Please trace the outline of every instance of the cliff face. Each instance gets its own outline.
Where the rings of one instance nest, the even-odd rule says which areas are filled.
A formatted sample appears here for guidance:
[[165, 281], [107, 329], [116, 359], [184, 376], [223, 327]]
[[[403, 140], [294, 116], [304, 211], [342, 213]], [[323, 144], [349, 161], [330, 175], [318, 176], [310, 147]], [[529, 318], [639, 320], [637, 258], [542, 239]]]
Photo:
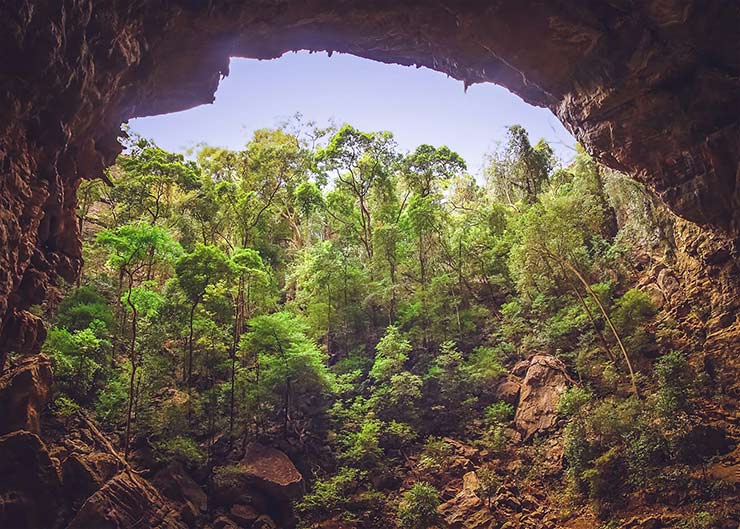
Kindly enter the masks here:
[[81, 261], [74, 192], [81, 178], [99, 178], [121, 148], [116, 141], [121, 123], [132, 117], [175, 111], [211, 101], [220, 78], [228, 73], [228, 56], [274, 58], [291, 49], [342, 51], [382, 61], [429, 66], [469, 83], [499, 82], [531, 103], [551, 108], [598, 159], [649, 184], [682, 216], [737, 236], [740, 232], [738, 161], [740, 154], [740, 6], [723, 0], [577, 1], [528, 2], [508, 0], [491, 3], [461, 2], [452, 3], [316, 0], [296, 2], [274, 0], [252, 3], [224, 0], [108, 0], [14, 0], [0, 6], [0, 44], [4, 57], [0, 74], [0, 367], [8, 352], [36, 353], [45, 334], [40, 321], [25, 309], [53, 296], [56, 277], [75, 278]]

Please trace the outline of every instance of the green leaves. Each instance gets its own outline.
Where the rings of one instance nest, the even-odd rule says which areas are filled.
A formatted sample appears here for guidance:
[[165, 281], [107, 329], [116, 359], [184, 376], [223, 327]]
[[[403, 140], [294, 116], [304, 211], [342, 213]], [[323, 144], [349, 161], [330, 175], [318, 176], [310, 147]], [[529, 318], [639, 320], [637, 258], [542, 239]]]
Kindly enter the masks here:
[[148, 260], [155, 262], [170, 262], [182, 253], [182, 249], [167, 229], [142, 222], [138, 222], [100, 231], [96, 239], [97, 243], [110, 251], [107, 264], [115, 269], [125, 269], [129, 271], [138, 271], [144, 262]]
[[197, 244], [193, 251], [180, 257], [175, 265], [175, 269], [179, 285], [193, 303], [198, 303], [204, 296], [209, 285], [228, 278], [234, 271], [232, 264], [222, 250], [214, 246]]

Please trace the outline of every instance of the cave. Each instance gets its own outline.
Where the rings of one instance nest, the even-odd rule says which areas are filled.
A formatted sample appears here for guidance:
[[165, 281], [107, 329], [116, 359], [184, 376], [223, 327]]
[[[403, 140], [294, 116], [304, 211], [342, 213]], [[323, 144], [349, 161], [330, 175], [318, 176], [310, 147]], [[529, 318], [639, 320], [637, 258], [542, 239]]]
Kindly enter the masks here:
[[[680, 217], [703, 227], [695, 247], [700, 254], [704, 240], [722, 241], [723, 249], [705, 257], [702, 266], [734, 268], [734, 246], [740, 231], [740, 4], [723, 0], [569, 1], [422, 2], [313, 0], [307, 1], [160, 0], [156, 1], [12, 0], [3, 3], [0, 27], [0, 47], [3, 51], [0, 134], [0, 374], [8, 354], [37, 355], [45, 337], [44, 324], [29, 308], [56, 298], [58, 280], [73, 281], [81, 268], [80, 236], [75, 213], [75, 192], [82, 179], [101, 179], [120, 151], [120, 125], [132, 118], [173, 112], [212, 102], [219, 81], [228, 74], [230, 57], [274, 59], [291, 50], [342, 52], [388, 63], [433, 68], [467, 84], [496, 82], [531, 104], [551, 109], [595, 159], [648, 185]], [[3, 417], [3, 433], [29, 426]]]

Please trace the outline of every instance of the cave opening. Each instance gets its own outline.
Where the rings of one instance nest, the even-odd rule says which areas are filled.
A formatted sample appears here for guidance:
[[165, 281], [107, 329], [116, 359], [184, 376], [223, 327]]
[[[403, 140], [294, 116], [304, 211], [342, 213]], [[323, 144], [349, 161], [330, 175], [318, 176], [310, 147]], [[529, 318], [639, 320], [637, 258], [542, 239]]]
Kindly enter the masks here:
[[[324, 527], [409, 527], [478, 525], [661, 527], [733, 527], [738, 521], [737, 343], [740, 332], [737, 254], [740, 144], [737, 33], [740, 10], [730, 2], [514, 2], [412, 5], [334, 1], [257, 3], [164, 0], [150, 10], [136, 4], [24, 0], [3, 5], [0, 42], [9, 57], [0, 70], [0, 243], [0, 525], [11, 527], [277, 528], [301, 523]], [[558, 117], [585, 148], [556, 171], [546, 147], [520, 129], [498, 130], [503, 144], [479, 178], [468, 178], [449, 141], [412, 142], [397, 152], [380, 127], [339, 127], [310, 148], [286, 127], [259, 124], [247, 144], [185, 156], [133, 139], [118, 160], [120, 123], [211, 102], [232, 56], [271, 59], [302, 49], [346, 53], [386, 63], [426, 66], [468, 84], [497, 83]]]

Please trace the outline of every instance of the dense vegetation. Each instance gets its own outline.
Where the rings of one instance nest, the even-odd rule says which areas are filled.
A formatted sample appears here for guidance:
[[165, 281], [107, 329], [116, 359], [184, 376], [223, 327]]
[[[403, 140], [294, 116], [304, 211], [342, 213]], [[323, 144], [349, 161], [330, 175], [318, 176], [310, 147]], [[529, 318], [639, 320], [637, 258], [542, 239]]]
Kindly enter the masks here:
[[[86, 181], [78, 191], [80, 225], [85, 239], [83, 276], [57, 307], [45, 350], [53, 359], [56, 376], [54, 408], [60, 416], [86, 408], [118, 438], [125, 454], [148, 444], [161, 462], [176, 459], [215, 478], [228, 461], [219, 455], [255, 439], [286, 442], [302, 451], [311, 489], [296, 507], [304, 523], [340, 515], [377, 528], [390, 516], [405, 528], [423, 528], [435, 522], [439, 482], [450, 448], [442, 438], [449, 435], [486, 449], [493, 460], [506, 452], [511, 442], [514, 407], [497, 399], [494, 389], [512, 365], [535, 352], [552, 354], [563, 360], [576, 383], [561, 400], [569, 493], [575, 503], [590, 502], [602, 513], [619, 506], [622, 496], [652, 480], [678, 479], [660, 469], [701, 456], [690, 439], [694, 375], [683, 353], [671, 351], [671, 321], [659, 319], [648, 295], [634, 288], [634, 246], [655, 244], [661, 233], [651, 202], [636, 183], [601, 168], [581, 151], [569, 167], [561, 168], [545, 141], [533, 145], [522, 127], [511, 126], [507, 141], [493, 153], [483, 182], [467, 174], [465, 160], [447, 148], [422, 145], [409, 154], [400, 152], [389, 132], [367, 133], [348, 126], [323, 130], [297, 122], [278, 129], [257, 131], [241, 152], [203, 146], [190, 161], [134, 137], [109, 173], [111, 185]], [[401, 487], [408, 454], [417, 452], [426, 475], [410, 488]], [[481, 494], [490, 500], [503, 478], [493, 467], [480, 469]]]

